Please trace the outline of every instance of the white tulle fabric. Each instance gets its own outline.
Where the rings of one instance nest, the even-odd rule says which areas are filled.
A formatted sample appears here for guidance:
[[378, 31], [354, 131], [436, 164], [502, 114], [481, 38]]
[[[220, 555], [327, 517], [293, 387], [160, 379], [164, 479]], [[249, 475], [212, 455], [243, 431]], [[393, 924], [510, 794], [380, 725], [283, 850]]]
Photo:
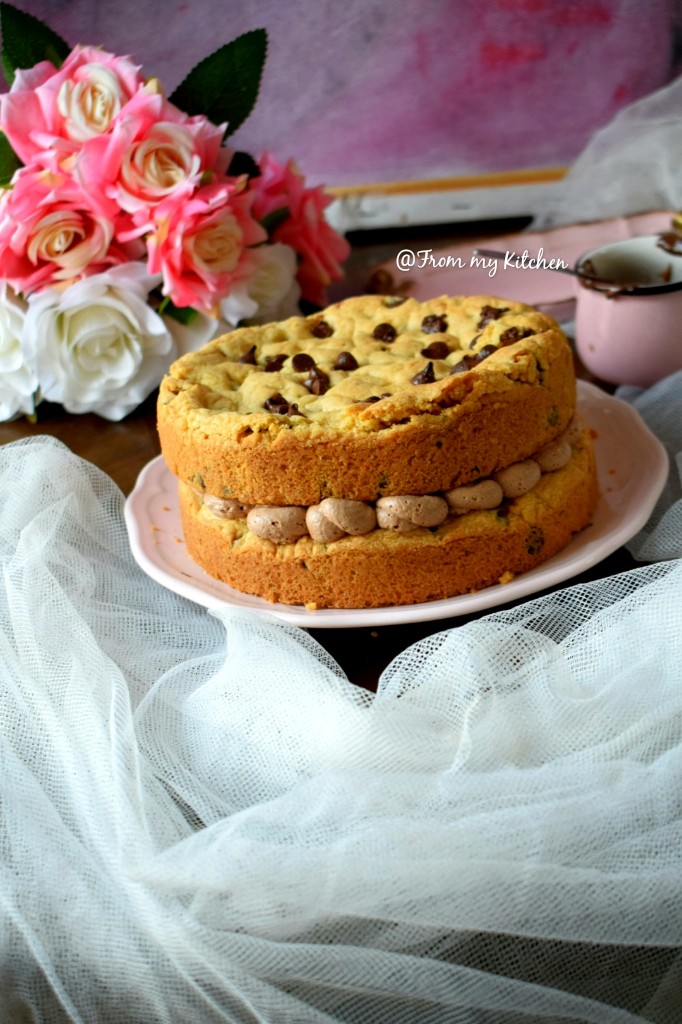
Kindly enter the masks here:
[[682, 370], [646, 390], [632, 387], [620, 387], [616, 396], [630, 403], [666, 447], [670, 465], [670, 471], [666, 485], [653, 513], [643, 530], [633, 538], [628, 547], [635, 558], [641, 561], [657, 561], [682, 557]]
[[306, 631], [242, 611], [206, 612], [154, 584], [133, 564], [122, 519], [122, 496], [108, 478], [49, 438], [0, 447], [2, 588], [0, 758], [0, 1021], [124, 1024], [182, 1022], [517, 1024], [679, 1022], [682, 987], [682, 574], [680, 535], [667, 561], [597, 583], [572, 588], [437, 634], [405, 651], [385, 672], [376, 696], [356, 688]]

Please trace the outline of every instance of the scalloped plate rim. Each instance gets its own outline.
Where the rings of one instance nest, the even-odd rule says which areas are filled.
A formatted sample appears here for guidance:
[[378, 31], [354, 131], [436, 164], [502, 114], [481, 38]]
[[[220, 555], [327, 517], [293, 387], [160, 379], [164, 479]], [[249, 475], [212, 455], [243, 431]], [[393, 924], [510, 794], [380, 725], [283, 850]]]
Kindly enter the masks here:
[[169, 590], [211, 610], [235, 607], [272, 616], [288, 623], [310, 629], [329, 628], [376, 627], [446, 619], [488, 610], [539, 592], [566, 581], [600, 562], [632, 538], [645, 525], [665, 484], [668, 471], [668, 458], [665, 449], [633, 407], [590, 383], [578, 381], [578, 406], [589, 426], [596, 432], [595, 447], [601, 495], [593, 523], [582, 531], [561, 552], [508, 583], [494, 585], [476, 592], [431, 602], [366, 609], [330, 609], [308, 610], [301, 606], [276, 604], [239, 592], [206, 574], [186, 553], [177, 503], [175, 480], [160, 454], [143, 468], [124, 506], [124, 517], [132, 553], [140, 568], [151, 578]]

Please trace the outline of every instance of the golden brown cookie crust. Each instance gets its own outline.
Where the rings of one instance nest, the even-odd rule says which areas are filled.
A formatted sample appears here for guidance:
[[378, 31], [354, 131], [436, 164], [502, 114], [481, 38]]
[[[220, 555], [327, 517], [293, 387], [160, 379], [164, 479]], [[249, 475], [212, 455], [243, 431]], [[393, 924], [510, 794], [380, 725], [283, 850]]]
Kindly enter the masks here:
[[[232, 497], [249, 504], [312, 505], [328, 495], [370, 501], [381, 495], [430, 493], [471, 481], [530, 455], [564, 430], [575, 411], [575, 381], [571, 349], [554, 321], [525, 305], [492, 297], [441, 298], [422, 303], [409, 299], [398, 305], [382, 296], [363, 296], [341, 302], [312, 317], [292, 319], [268, 326], [239, 329], [178, 360], [160, 385], [158, 424], [163, 455], [179, 479], [214, 495]], [[293, 371], [293, 356], [308, 354], [328, 381], [316, 394], [308, 370]], [[349, 352], [359, 365], [357, 370], [335, 369], [340, 352]], [[450, 373], [465, 357], [472, 363], [482, 351], [487, 357], [464, 372]], [[282, 398], [286, 412], [267, 411], [263, 406], [274, 395]], [[444, 358], [424, 355], [435, 342], [448, 346]], [[431, 364], [433, 383], [410, 383]], [[264, 368], [277, 356], [283, 364], [273, 371]], [[239, 361], [250, 354], [257, 364]]]
[[439, 528], [397, 533], [378, 529], [362, 537], [345, 537], [330, 544], [319, 544], [306, 536], [291, 544], [278, 545], [249, 533], [244, 520], [225, 520], [212, 514], [191, 486], [180, 484], [181, 514], [189, 555], [209, 573], [240, 591], [278, 602], [321, 608], [363, 608], [426, 602], [481, 589], [526, 571], [558, 552], [591, 521], [598, 497], [594, 454], [589, 432], [585, 429], [574, 445], [571, 461], [559, 470], [544, 474], [532, 491], [493, 510], [451, 517]]

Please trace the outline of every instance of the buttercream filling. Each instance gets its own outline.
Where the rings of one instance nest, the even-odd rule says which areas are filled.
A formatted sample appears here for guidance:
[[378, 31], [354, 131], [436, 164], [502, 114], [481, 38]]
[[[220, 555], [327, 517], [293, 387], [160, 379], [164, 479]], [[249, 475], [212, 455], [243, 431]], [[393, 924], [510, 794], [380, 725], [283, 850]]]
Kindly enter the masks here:
[[247, 528], [259, 537], [281, 544], [292, 543], [307, 534], [316, 542], [329, 543], [347, 536], [367, 535], [377, 528], [405, 532], [420, 528], [436, 528], [453, 516], [461, 516], [475, 511], [499, 509], [506, 502], [530, 492], [537, 484], [543, 474], [557, 471], [567, 465], [572, 456], [573, 446], [582, 437], [583, 425], [575, 416], [564, 432], [527, 459], [515, 463], [486, 478], [436, 494], [382, 496], [374, 503], [331, 497], [307, 508], [299, 506], [251, 506], [233, 499], [197, 492], [207, 509], [218, 518], [246, 519]]

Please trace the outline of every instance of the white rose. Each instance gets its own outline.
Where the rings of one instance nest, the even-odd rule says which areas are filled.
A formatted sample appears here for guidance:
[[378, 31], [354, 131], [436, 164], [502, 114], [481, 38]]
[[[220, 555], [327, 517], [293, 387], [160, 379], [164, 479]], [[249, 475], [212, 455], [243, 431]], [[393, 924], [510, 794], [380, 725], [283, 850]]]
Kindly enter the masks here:
[[0, 282], [0, 420], [4, 421], [22, 414], [31, 414], [35, 408], [34, 395], [37, 388], [37, 376], [30, 361], [23, 350], [22, 339], [26, 306], [16, 296], [5, 282]]
[[221, 315], [228, 323], [235, 325], [244, 320], [256, 323], [265, 323], [297, 315], [299, 311], [300, 289], [296, 281], [297, 259], [293, 248], [280, 243], [275, 243], [257, 247], [249, 251], [248, 257], [252, 270], [247, 278], [235, 284], [230, 293], [220, 304]]
[[176, 353], [174, 341], [163, 320], [148, 304], [148, 293], [161, 279], [150, 277], [141, 263], [131, 262], [81, 280], [62, 291], [47, 289], [29, 297], [24, 330], [25, 346], [35, 360], [43, 398], [59, 403], [72, 413], [94, 412], [110, 420], [120, 420], [145, 399], [158, 383]]
[[220, 322], [213, 319], [195, 310], [194, 314], [187, 323], [182, 323], [174, 317], [162, 315], [163, 320], [174, 341], [177, 357], [192, 351], [196, 351], [213, 338], [225, 332], [221, 327]]

